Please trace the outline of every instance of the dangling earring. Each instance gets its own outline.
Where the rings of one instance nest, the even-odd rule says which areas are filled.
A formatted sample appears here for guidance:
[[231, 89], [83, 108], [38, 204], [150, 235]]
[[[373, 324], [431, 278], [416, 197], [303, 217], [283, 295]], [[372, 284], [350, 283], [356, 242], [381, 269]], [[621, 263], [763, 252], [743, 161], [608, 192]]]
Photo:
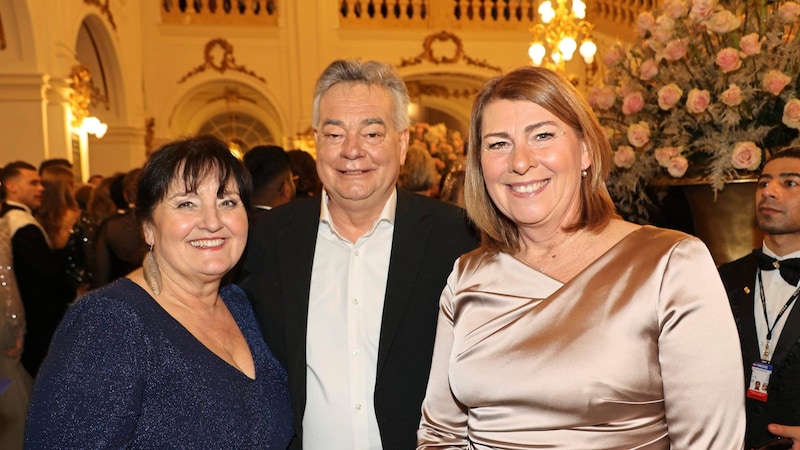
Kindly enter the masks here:
[[584, 170], [581, 171], [581, 177], [584, 178], [588, 175], [588, 171], [584, 169]]
[[143, 261], [142, 268], [143, 266], [143, 274], [145, 281], [156, 296], [161, 292], [162, 282], [158, 265], [153, 252], [153, 246], [151, 243], [150, 248]]

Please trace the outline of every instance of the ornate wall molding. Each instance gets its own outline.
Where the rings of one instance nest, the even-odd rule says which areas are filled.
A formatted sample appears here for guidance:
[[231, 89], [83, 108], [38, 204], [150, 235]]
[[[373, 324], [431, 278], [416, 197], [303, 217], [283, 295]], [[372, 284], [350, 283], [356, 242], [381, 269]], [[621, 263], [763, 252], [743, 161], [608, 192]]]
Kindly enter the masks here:
[[99, 90], [94, 84], [88, 67], [83, 65], [77, 65], [72, 68], [71, 76], [71, 85], [72, 91], [69, 96], [68, 100], [72, 111], [74, 127], [79, 127], [85, 117], [89, 116], [89, 107], [92, 105], [104, 104], [109, 110], [109, 99], [99, 91]]
[[[176, 84], [181, 84], [191, 77], [207, 70], [214, 70], [222, 74], [227, 70], [236, 71], [257, 79], [266, 85], [266, 80], [252, 71], [243, 66], [238, 65], [233, 54], [234, 50], [232, 44], [221, 38], [210, 40], [206, 45], [204, 51], [204, 63], [196, 67], [190, 71], [179, 80]], [[214, 60], [215, 54], [214, 50], [219, 47], [222, 51], [221, 59], [218, 62]]]
[[422, 96], [422, 95], [427, 96], [441, 98], [471, 98], [479, 92], [479, 88], [469, 89], [452, 89], [442, 85], [436, 84], [426, 83], [418, 81], [408, 81], [406, 84], [411, 98]]
[[[402, 58], [399, 67], [404, 67], [416, 65], [428, 62], [435, 64], [457, 64], [463, 59], [466, 64], [488, 69], [492, 70], [499, 73], [502, 72], [501, 68], [496, 66], [490, 65], [486, 60], [478, 60], [470, 57], [464, 52], [462, 40], [452, 32], [442, 31], [428, 35], [423, 42], [423, 52], [416, 56], [409, 59]], [[433, 45], [440, 43], [449, 41], [455, 45], [455, 50], [452, 56], [437, 56]]]
[[116, 31], [116, 26], [113, 15], [110, 9], [110, 0], [84, 0], [84, 4], [98, 7], [100, 11], [101, 15], [105, 17], [113, 29]]

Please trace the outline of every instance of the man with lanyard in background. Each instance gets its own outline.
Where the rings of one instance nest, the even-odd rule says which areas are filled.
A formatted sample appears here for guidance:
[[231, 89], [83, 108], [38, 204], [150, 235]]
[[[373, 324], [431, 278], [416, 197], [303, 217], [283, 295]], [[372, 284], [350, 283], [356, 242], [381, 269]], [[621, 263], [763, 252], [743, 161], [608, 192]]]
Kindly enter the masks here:
[[756, 221], [764, 236], [763, 247], [737, 260], [720, 266], [719, 271], [727, 291], [738, 328], [744, 364], [747, 414], [746, 448], [757, 448], [777, 438], [767, 429], [770, 423], [794, 426], [800, 425], [800, 308], [795, 307], [800, 291], [798, 284], [800, 280], [800, 147], [790, 147], [773, 155], [763, 168], [756, 191]]

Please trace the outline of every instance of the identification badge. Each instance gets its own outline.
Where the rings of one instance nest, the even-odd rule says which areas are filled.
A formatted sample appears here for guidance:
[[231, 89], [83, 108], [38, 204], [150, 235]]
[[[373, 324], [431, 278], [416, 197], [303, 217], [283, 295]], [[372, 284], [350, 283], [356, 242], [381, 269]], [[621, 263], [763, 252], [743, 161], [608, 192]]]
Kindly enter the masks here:
[[769, 380], [773, 371], [773, 367], [771, 364], [759, 362], [754, 362], [752, 365], [752, 373], [747, 392], [747, 397], [765, 402], [767, 401], [768, 393], [767, 395]]

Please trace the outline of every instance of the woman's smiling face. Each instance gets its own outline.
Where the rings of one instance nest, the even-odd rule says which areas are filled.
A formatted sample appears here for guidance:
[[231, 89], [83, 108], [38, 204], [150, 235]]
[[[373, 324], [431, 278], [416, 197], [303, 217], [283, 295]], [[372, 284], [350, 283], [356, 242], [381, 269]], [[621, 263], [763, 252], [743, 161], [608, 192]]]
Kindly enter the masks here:
[[481, 136], [481, 166], [488, 193], [496, 207], [520, 228], [560, 227], [571, 224], [579, 214], [580, 202], [581, 171], [588, 168], [591, 163], [583, 142], [570, 127], [546, 109], [529, 100], [494, 100], [486, 106], [483, 113]]

